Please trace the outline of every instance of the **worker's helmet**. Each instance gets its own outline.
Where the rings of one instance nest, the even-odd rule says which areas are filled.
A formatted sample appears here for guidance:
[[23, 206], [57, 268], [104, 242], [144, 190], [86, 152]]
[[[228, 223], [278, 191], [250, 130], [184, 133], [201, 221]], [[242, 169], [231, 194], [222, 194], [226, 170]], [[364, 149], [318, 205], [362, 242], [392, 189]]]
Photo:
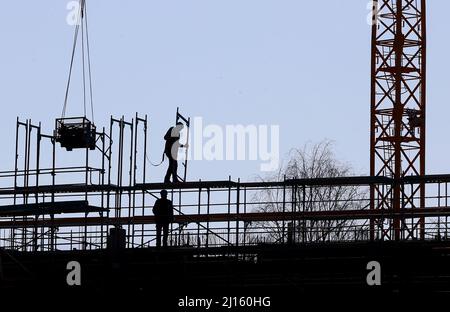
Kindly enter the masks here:
[[162, 196], [167, 196], [168, 193], [167, 190], [161, 190], [160, 193]]

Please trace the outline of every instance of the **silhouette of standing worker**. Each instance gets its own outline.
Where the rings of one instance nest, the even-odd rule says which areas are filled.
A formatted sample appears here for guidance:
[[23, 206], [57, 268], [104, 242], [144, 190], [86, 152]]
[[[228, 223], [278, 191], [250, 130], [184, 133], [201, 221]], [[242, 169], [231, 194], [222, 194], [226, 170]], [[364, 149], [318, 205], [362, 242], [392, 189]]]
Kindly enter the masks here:
[[169, 225], [173, 220], [173, 206], [172, 201], [167, 199], [167, 191], [163, 189], [160, 193], [162, 198], [156, 200], [153, 208], [153, 212], [155, 217], [156, 227], [156, 233], [157, 247], [161, 247], [161, 230], [163, 233], [163, 246], [167, 248]]
[[165, 146], [164, 153], [167, 157], [169, 161], [169, 165], [164, 179], [164, 183], [170, 183], [170, 175], [174, 183], [178, 183], [179, 182], [177, 173], [178, 165], [177, 159], [178, 155], [178, 151], [180, 147], [186, 147], [187, 149], [187, 144], [183, 145], [179, 143], [180, 133], [184, 126], [181, 122], [178, 122], [175, 127], [171, 127], [167, 132], [164, 137], [165, 141], [166, 141]]

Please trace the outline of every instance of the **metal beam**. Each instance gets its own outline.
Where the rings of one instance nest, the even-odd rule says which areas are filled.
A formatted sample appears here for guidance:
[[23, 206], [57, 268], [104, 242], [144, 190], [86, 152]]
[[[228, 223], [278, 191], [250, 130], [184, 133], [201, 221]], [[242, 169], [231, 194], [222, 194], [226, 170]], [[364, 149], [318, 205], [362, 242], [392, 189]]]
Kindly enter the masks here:
[[[234, 213], [206, 214], [176, 215], [173, 222], [182, 224], [189, 223], [218, 222], [234, 221], [251, 222], [283, 221], [298, 220], [356, 220], [381, 219], [435, 217], [439, 216], [446, 217], [450, 216], [450, 207], [432, 207], [434, 208], [417, 209], [406, 209], [400, 212], [375, 210], [353, 210], [331, 211], [280, 212], [268, 212], [262, 213], [256, 212], [241, 214]], [[154, 224], [155, 220], [154, 216], [136, 216], [134, 217], [108, 218], [96, 217], [83, 217], [61, 218], [52, 220], [52, 225], [57, 227], [92, 226], [106, 224], [113, 224], [124, 225], [132, 223], [135, 224]], [[49, 226], [49, 220], [28, 221], [18, 220], [14, 221], [10, 220], [8, 221], [0, 221], [0, 228], [20, 228], [34, 226], [44, 227]]]

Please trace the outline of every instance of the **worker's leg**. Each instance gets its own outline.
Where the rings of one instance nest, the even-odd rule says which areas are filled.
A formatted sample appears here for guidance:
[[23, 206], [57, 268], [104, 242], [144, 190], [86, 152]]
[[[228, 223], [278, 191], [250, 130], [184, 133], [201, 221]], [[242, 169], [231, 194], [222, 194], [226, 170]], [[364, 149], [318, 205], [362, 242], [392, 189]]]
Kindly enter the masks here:
[[178, 167], [178, 163], [177, 160], [173, 159], [172, 170], [172, 176], [173, 182], [179, 182], [178, 177], [177, 171]]
[[161, 247], [161, 236], [162, 226], [163, 228], [162, 224], [156, 224], [156, 245], [157, 247]]
[[173, 171], [173, 159], [170, 153], [166, 153], [166, 156], [168, 159], [169, 164], [168, 167], [164, 180], [164, 183], [170, 183], [170, 176], [172, 175]]
[[167, 247], [168, 243], [169, 225], [169, 223], [165, 223], [163, 226], [163, 246], [166, 247]]

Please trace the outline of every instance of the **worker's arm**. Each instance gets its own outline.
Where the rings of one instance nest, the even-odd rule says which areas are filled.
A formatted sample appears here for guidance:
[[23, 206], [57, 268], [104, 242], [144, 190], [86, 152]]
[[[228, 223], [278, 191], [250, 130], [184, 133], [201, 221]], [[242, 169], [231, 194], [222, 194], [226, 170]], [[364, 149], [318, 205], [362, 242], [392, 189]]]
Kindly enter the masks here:
[[173, 127], [171, 127], [166, 133], [164, 137], [165, 140], [168, 140], [172, 138], [172, 131]]

